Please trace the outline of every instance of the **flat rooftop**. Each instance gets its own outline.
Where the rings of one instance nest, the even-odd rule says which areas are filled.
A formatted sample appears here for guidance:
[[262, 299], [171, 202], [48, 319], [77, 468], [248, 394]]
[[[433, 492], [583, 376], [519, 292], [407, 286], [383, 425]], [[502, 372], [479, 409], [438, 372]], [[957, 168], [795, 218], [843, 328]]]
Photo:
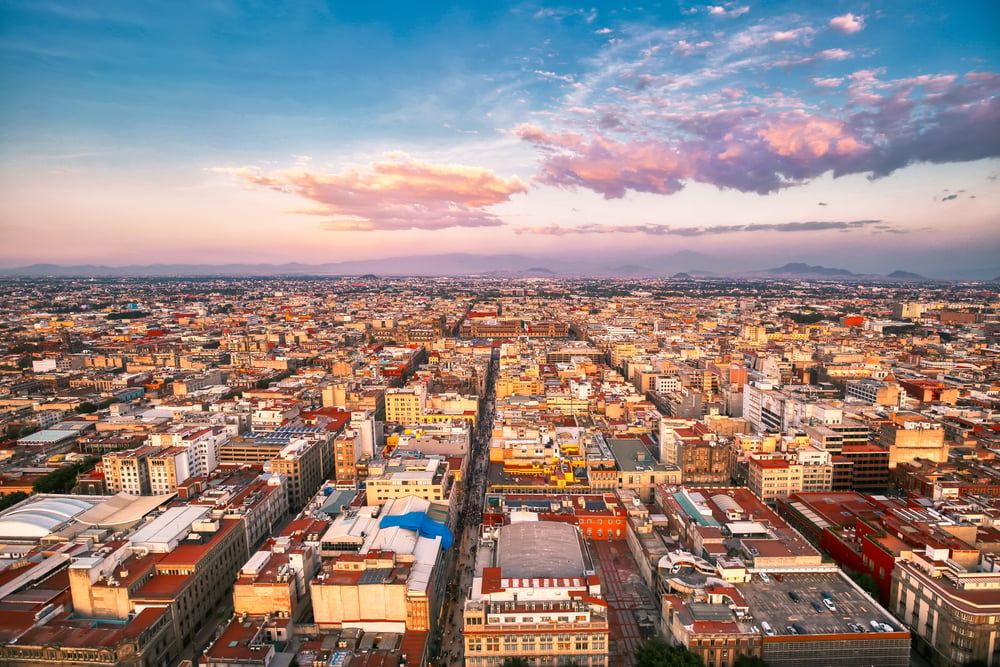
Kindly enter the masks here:
[[573, 525], [556, 522], [535, 521], [510, 524], [501, 528], [497, 545], [497, 566], [501, 568], [503, 576], [509, 578], [557, 578], [582, 576], [586, 568], [578, 529]]
[[[902, 626], [888, 612], [857, 590], [842, 574], [831, 573], [781, 573], [782, 581], [776, 579], [776, 573], [769, 573], [770, 583], [765, 583], [754, 573], [752, 582], [736, 585], [749, 605], [749, 611], [753, 618], [753, 625], [760, 627], [762, 621], [766, 621], [775, 628], [778, 634], [791, 634], [785, 628], [793, 623], [802, 627], [806, 634], [849, 634], [853, 632], [847, 623], [855, 623], [863, 626], [868, 633], [873, 633], [869, 621], [874, 620], [889, 624], [898, 630]], [[822, 604], [822, 595], [825, 591], [830, 594], [837, 611], [830, 611]], [[790, 598], [789, 592], [795, 592], [800, 599], [797, 603]], [[812, 606], [813, 601], [821, 606], [823, 611], [818, 611]]]

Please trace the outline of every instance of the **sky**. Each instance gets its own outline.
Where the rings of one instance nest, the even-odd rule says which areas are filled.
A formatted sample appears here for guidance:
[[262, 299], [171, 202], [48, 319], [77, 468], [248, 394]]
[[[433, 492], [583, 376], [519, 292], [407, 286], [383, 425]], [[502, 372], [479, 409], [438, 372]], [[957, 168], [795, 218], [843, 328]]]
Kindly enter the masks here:
[[1000, 8], [996, 0], [796, 2], [522, 4], [515, 2], [156, 1], [0, 0], [0, 268], [33, 264], [316, 263], [458, 252], [614, 259], [694, 253], [742, 270], [799, 260], [874, 274], [906, 269], [933, 277], [991, 277], [1000, 274]]

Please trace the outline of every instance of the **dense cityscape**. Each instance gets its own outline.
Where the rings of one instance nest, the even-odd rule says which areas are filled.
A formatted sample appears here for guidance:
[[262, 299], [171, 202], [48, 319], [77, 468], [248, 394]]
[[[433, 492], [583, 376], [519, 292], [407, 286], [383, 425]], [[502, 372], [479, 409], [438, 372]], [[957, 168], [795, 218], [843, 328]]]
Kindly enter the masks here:
[[893, 667], [1000, 665], [1000, 296], [995, 283], [841, 282], [836, 279], [580, 279], [553, 277], [396, 278], [369, 275], [325, 278], [11, 278], [0, 281], [0, 664], [18, 666], [395, 667], [399, 665], [543, 667], [875, 665]]

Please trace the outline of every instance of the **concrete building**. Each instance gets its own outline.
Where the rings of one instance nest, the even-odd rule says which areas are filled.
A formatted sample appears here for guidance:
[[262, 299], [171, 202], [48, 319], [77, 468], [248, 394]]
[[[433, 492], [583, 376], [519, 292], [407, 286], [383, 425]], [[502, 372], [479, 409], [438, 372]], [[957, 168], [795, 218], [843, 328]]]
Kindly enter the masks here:
[[653, 495], [653, 489], [660, 484], [679, 484], [681, 477], [681, 471], [677, 466], [661, 464], [655, 460], [643, 440], [635, 438], [617, 438], [606, 441], [613, 455], [618, 473], [618, 488], [633, 489], [643, 502], [651, 502]]
[[890, 607], [921, 641], [921, 652], [937, 667], [958, 667], [975, 663], [993, 666], [1000, 663], [1000, 560], [993, 554], [983, 558], [979, 567], [966, 568], [947, 558], [947, 548], [943, 553], [928, 548], [924, 554], [914, 553], [910, 559], [899, 562], [893, 570]]
[[227, 597], [233, 577], [248, 555], [245, 533], [240, 520], [228, 519], [217, 520], [207, 519], [209, 507], [178, 507], [169, 509], [134, 533], [128, 540], [107, 545], [103, 552], [73, 559], [69, 567], [69, 583], [75, 618], [111, 621], [128, 621], [137, 613], [148, 608], [167, 608], [171, 630], [165, 640], [167, 656], [178, 655], [182, 647], [190, 645], [196, 632]]
[[148, 459], [162, 451], [160, 447], [147, 446], [132, 450], [105, 454], [102, 459], [106, 483], [106, 487], [110, 493], [124, 492], [133, 495], [152, 495]]
[[271, 473], [283, 475], [286, 479], [286, 486], [290, 509], [296, 512], [305, 505], [326, 479], [332, 476], [335, 470], [333, 444], [336, 433], [321, 427], [283, 427], [264, 433], [256, 433], [232, 439], [220, 448], [220, 460], [225, 463], [238, 463], [265, 464]]
[[601, 588], [579, 529], [569, 524], [541, 521], [529, 521], [504, 526], [491, 532], [490, 538], [483, 542], [477, 555], [476, 574], [463, 613], [464, 665], [498, 664], [509, 658], [518, 657], [537, 667], [559, 665], [571, 660], [584, 667], [607, 665], [609, 633], [607, 604], [602, 597]]
[[272, 615], [295, 622], [311, 607], [309, 582], [313, 579], [319, 564], [319, 555], [313, 547], [285, 536], [268, 541], [241, 567], [233, 589], [233, 613], [260, 616]]
[[777, 498], [785, 497], [791, 494], [806, 491], [828, 491], [832, 488], [833, 469], [828, 453], [825, 461], [813, 462], [804, 462], [800, 459], [772, 454], [770, 455], [757, 455], [749, 457], [747, 486], [756, 495], [769, 504], [773, 504]]
[[409, 495], [400, 499], [390, 500], [380, 507], [371, 505], [350, 509], [337, 517], [320, 539], [321, 568], [311, 583], [312, 606], [314, 621], [320, 628], [359, 628], [366, 631], [400, 632], [430, 629], [439, 607], [438, 593], [443, 569], [439, 565], [442, 551], [451, 547], [451, 534], [442, 521], [435, 521], [429, 514], [431, 502]]
[[939, 462], [948, 461], [948, 446], [945, 442], [943, 426], [939, 423], [934, 422], [916, 413], [895, 413], [890, 424], [883, 424], [880, 428], [878, 438], [879, 445], [889, 451], [889, 469], [895, 468], [898, 462], [911, 462], [918, 458]]
[[382, 466], [375, 467], [375, 462], [369, 464], [369, 476], [366, 481], [366, 486], [369, 504], [382, 506], [386, 501], [413, 495], [437, 503], [448, 504], [453, 484], [446, 460], [437, 457], [424, 459], [420, 458], [387, 459]]
[[425, 410], [427, 398], [427, 389], [424, 383], [412, 383], [405, 388], [391, 388], [385, 391], [385, 417], [386, 421], [404, 424], [417, 423]]
[[870, 405], [893, 407], [899, 405], [900, 391], [899, 385], [895, 383], [887, 383], [871, 379], [862, 379], [858, 380], [848, 380], [846, 384], [845, 395], [847, 399], [852, 399]]

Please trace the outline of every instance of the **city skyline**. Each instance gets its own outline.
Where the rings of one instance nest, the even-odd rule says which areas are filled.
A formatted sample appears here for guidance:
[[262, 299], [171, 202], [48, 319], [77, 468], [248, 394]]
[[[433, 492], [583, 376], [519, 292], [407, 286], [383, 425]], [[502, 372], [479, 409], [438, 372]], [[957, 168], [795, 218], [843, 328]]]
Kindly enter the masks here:
[[673, 4], [643, 8], [621, 6], [382, 4], [377, 8], [280, 3], [247, 9], [243, 3], [219, 1], [180, 11], [175, 5], [106, 3], [99, 8], [60, 2], [8, 2], [0, 11], [0, 137], [0, 269], [34, 264], [321, 263], [449, 253], [612, 258], [698, 253], [746, 270], [801, 260], [871, 274], [906, 269], [932, 277], [993, 277], [1000, 273], [1000, 139], [999, 10], [992, 2], [920, 3], [919, 8], [879, 2]]

